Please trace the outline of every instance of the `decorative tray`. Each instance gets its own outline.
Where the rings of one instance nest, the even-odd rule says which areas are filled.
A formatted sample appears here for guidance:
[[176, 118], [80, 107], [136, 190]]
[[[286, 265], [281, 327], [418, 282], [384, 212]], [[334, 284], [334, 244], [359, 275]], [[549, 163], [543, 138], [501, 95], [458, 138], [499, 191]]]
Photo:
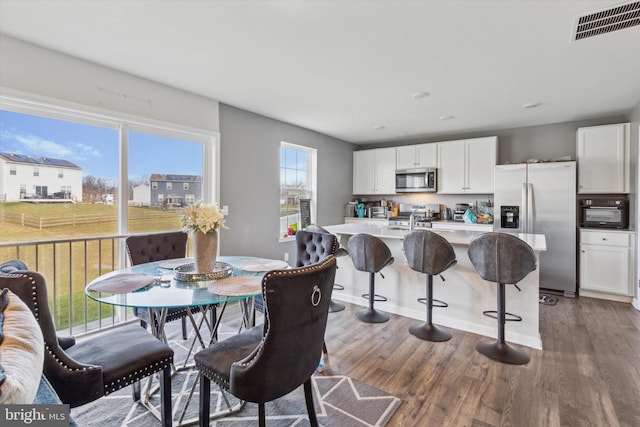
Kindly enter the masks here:
[[196, 273], [195, 263], [190, 263], [181, 265], [174, 268], [175, 275], [175, 279], [179, 281], [191, 282], [209, 280], [219, 280], [230, 276], [233, 270], [233, 266], [224, 262], [216, 262], [212, 272], [204, 273]]

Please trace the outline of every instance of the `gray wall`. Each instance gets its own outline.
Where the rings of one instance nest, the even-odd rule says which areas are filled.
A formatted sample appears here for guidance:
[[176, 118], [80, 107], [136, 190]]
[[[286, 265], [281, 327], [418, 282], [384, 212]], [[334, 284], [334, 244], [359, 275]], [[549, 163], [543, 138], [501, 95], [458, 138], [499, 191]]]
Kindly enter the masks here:
[[343, 223], [344, 204], [352, 199], [352, 153], [354, 145], [325, 135], [220, 103], [221, 159], [220, 205], [229, 205], [227, 224], [229, 228], [221, 232], [221, 255], [250, 255], [283, 259], [284, 253], [288, 251], [292, 263], [295, 259], [294, 242], [278, 243], [280, 185], [279, 178], [279, 158], [281, 141], [317, 149], [318, 181], [318, 196], [317, 223], [323, 225]]
[[578, 128], [583, 127], [625, 122], [629, 121], [629, 117], [622, 115], [604, 118], [542, 125], [536, 126], [470, 133], [452, 134], [426, 138], [364, 145], [358, 148], [363, 149], [414, 144], [490, 136], [498, 136], [498, 164], [509, 162], [521, 162], [531, 158], [537, 158], [543, 160], [550, 160], [558, 157], [570, 155], [572, 159], [576, 159], [576, 132]]

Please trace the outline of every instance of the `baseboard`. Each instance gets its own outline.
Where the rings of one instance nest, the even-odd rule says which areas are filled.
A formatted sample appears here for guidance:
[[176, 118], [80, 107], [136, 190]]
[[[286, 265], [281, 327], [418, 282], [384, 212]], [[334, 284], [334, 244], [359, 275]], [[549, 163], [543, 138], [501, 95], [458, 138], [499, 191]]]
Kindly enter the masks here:
[[638, 298], [634, 298], [632, 301], [632, 305], [636, 310], [640, 311], [640, 300]]
[[628, 303], [632, 303], [632, 298], [634, 297], [605, 293], [601, 292], [591, 291], [582, 289], [579, 291], [580, 297], [587, 297], [607, 300]]

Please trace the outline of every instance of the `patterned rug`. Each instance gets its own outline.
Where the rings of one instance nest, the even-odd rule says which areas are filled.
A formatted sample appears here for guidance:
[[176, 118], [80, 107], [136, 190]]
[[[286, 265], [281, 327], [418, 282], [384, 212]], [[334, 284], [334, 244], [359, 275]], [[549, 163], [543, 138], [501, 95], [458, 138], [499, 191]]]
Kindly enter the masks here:
[[[378, 389], [343, 375], [337, 375], [328, 369], [321, 373], [316, 373], [312, 378], [316, 415], [321, 426], [357, 427], [368, 426], [384, 426], [400, 405], [400, 399]], [[136, 427], [157, 426], [161, 423], [143, 407], [132, 400], [131, 389], [128, 387], [115, 393], [83, 406], [72, 409], [71, 415], [81, 427]], [[199, 388], [197, 370], [179, 370], [172, 379], [174, 426], [179, 425], [178, 421], [186, 405], [187, 408], [181, 423], [191, 420], [197, 423]], [[273, 427], [296, 426], [306, 426], [309, 422], [305, 404], [303, 388], [301, 387], [291, 393], [265, 405], [268, 426]], [[238, 412], [211, 421], [211, 426], [223, 427], [253, 426], [258, 424], [258, 404], [246, 402]], [[179, 327], [171, 326], [168, 332], [170, 344], [176, 353], [175, 361], [183, 361], [189, 349], [190, 341], [183, 341], [179, 336]], [[225, 402], [216, 386], [212, 382], [211, 389], [211, 411], [222, 410], [226, 408]], [[159, 409], [159, 392], [151, 397], [150, 404]], [[225, 327], [219, 335], [221, 339], [236, 332]], [[231, 406], [238, 404], [238, 400], [227, 394]], [[190, 402], [187, 396], [193, 392]]]

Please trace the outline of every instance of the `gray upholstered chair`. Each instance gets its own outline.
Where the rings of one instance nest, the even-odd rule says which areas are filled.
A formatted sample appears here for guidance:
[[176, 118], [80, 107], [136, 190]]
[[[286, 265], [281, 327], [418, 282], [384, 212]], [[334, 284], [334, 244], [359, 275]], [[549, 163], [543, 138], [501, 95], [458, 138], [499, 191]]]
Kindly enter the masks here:
[[[135, 265], [157, 261], [184, 258], [186, 254], [188, 235], [181, 231], [176, 231], [172, 232], [168, 232], [140, 235], [134, 235], [127, 237], [125, 242], [128, 255], [131, 265]], [[168, 309], [165, 322], [170, 322], [176, 320], [181, 320], [182, 326], [182, 335], [183, 339], [187, 340], [187, 331], [186, 322], [187, 312], [185, 307], [178, 307]], [[149, 321], [149, 312], [147, 309], [133, 308], [134, 315], [140, 319], [141, 326], [145, 329]], [[215, 313], [215, 306], [211, 306], [212, 325], [214, 323]], [[195, 313], [200, 311], [199, 307], [194, 307], [190, 310]]]
[[[317, 233], [332, 234], [324, 228], [314, 224], [310, 225], [306, 226], [304, 230], [307, 231]], [[329, 313], [341, 311], [345, 309], [345, 305], [341, 303], [336, 302], [332, 300], [330, 304]], [[340, 246], [339, 246], [334, 255], [336, 258], [345, 256], [349, 256], [348, 250]], [[336, 283], [334, 285], [334, 290], [344, 290], [344, 286]]]
[[369, 293], [361, 295], [368, 300], [368, 308], [359, 311], [355, 313], [355, 317], [359, 320], [368, 323], [382, 323], [389, 320], [389, 314], [374, 309], [374, 301], [385, 301], [388, 299], [375, 293], [375, 273], [379, 272], [385, 267], [392, 264], [394, 260], [388, 247], [382, 240], [374, 236], [367, 234], [356, 234], [349, 239], [348, 244], [348, 250], [353, 262], [355, 268], [360, 271], [364, 271], [369, 273]]
[[522, 317], [506, 312], [505, 285], [510, 284], [515, 285], [530, 273], [536, 269], [536, 255], [530, 246], [516, 236], [510, 234], [494, 232], [488, 232], [475, 237], [470, 243], [468, 253], [472, 264], [482, 279], [497, 283], [498, 287], [497, 298], [497, 310], [486, 311], [482, 313], [498, 320], [498, 336], [495, 342], [481, 342], [476, 345], [476, 349], [482, 354], [494, 360], [509, 364], [527, 364], [530, 358], [524, 351], [509, 346], [505, 340], [505, 321], [521, 321]]
[[265, 325], [260, 325], [216, 343], [195, 355], [195, 363], [200, 372], [200, 426], [208, 426], [210, 414], [210, 382], [214, 381], [221, 389], [226, 390], [241, 400], [259, 403], [259, 426], [265, 426], [265, 403], [285, 395], [304, 384], [305, 399], [311, 425], [317, 426], [311, 386], [311, 377], [318, 365], [321, 355], [323, 339], [326, 327], [330, 299], [335, 276], [336, 262], [334, 256], [328, 256], [316, 264], [287, 270], [277, 270], [266, 273], [262, 281], [262, 293], [265, 303]]
[[173, 362], [173, 350], [135, 324], [117, 328], [74, 344], [65, 349], [59, 343], [48, 304], [47, 288], [44, 276], [32, 271], [18, 271], [13, 273], [0, 273], [0, 289], [7, 288], [17, 295], [32, 311], [43, 333], [45, 347], [43, 372], [53, 387], [63, 403], [76, 407], [105, 396], [127, 386], [132, 385], [134, 401], [140, 399], [140, 380], [156, 373], [160, 373], [161, 411], [162, 425], [168, 427], [172, 425], [171, 392], [171, 366]]
[[426, 231], [413, 231], [404, 237], [403, 246], [409, 267], [414, 270], [426, 274], [426, 298], [421, 298], [417, 300], [426, 304], [426, 320], [424, 324], [411, 326], [409, 330], [411, 334], [421, 339], [438, 342], [449, 340], [452, 335], [446, 328], [432, 324], [432, 306], [441, 307], [449, 306], [445, 302], [433, 299], [433, 275], [439, 275], [457, 263], [453, 247], [445, 238], [433, 232]]

